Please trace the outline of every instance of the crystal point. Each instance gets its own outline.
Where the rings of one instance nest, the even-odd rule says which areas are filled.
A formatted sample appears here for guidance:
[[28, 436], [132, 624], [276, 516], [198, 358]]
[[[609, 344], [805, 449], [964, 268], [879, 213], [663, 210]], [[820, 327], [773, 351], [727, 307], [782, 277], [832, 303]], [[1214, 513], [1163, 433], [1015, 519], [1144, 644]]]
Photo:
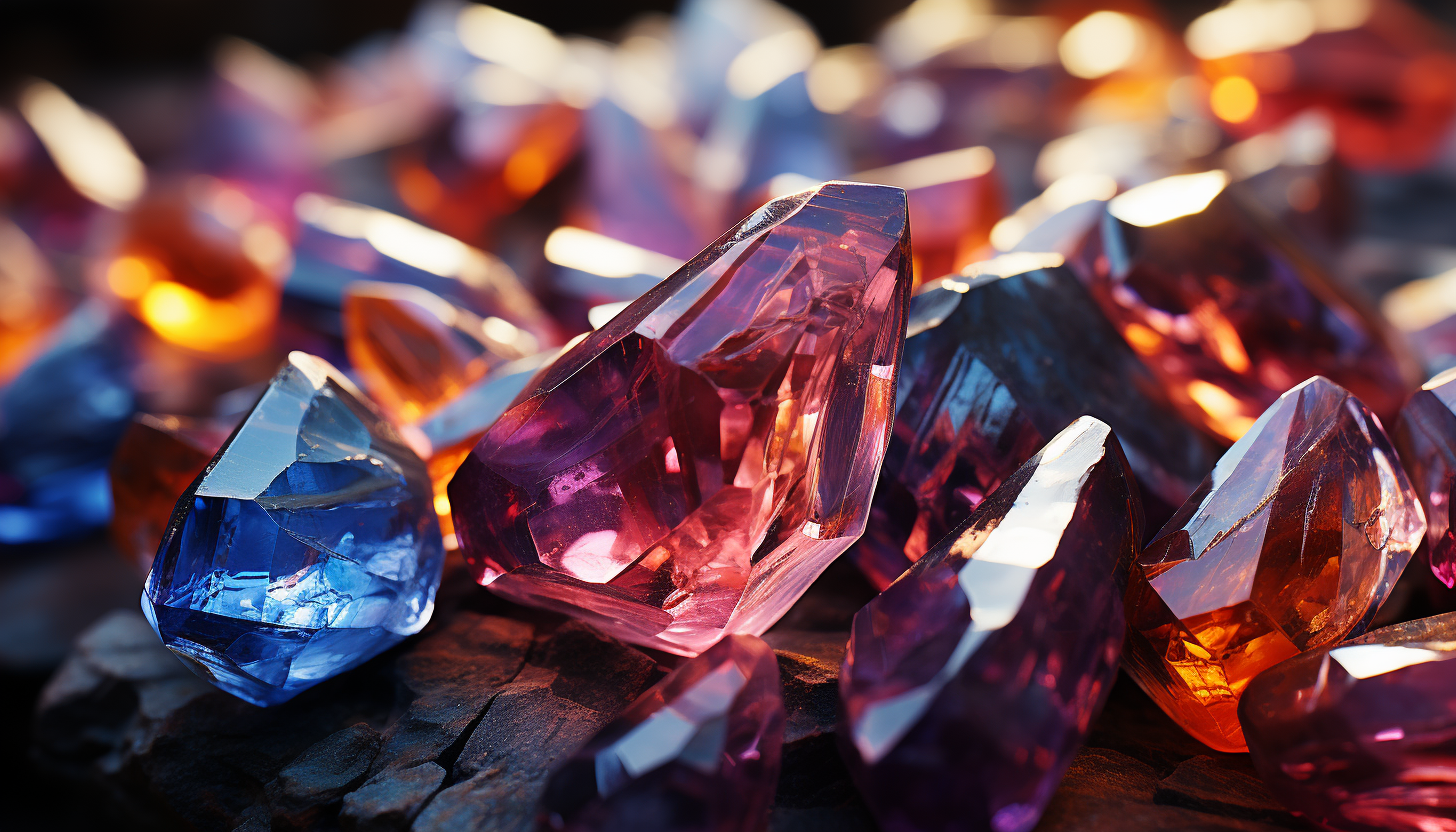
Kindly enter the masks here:
[[1284, 659], [1364, 631], [1426, 531], [1422, 510], [1379, 420], [1354, 396], [1329, 380], [1316, 376], [1282, 395], [1223, 457], [1206, 480], [1134, 562], [1125, 601], [1129, 630], [1125, 664], [1130, 674], [1169, 715], [1198, 740], [1222, 751], [1244, 751], [1244, 740], [1236, 714], [1239, 697], [1255, 674]]
[[910, 284], [909, 239], [904, 192], [882, 186], [832, 183], [771, 202], [559, 359], [533, 383], [477, 444], [448, 487], [461, 547], [478, 580], [510, 598], [582, 616], [622, 639], [678, 653], [694, 655], [728, 632], [759, 634], [779, 618], [820, 572], [862, 532], [887, 438]]
[[603, 729], [551, 777], [542, 802], [541, 829], [577, 832], [648, 829], [670, 832], [759, 832], [767, 828], [768, 812], [777, 784], [785, 719], [776, 655], [763, 641], [751, 636], [731, 635], [672, 672]]
[[426, 466], [343, 375], [320, 359], [294, 352], [237, 430], [178, 501], [143, 593], [142, 608], [166, 645], [200, 675], [239, 697], [263, 706], [285, 701], [304, 689], [364, 661], [422, 628], [430, 616], [443, 565], [443, 553]]
[[1143, 516], [1130, 470], [1108, 425], [1085, 416], [1060, 433], [982, 502], [974, 513], [856, 616], [840, 680], [843, 720], [840, 747], [863, 796], [887, 832], [977, 829], [1018, 832], [1032, 829], [1102, 704], [1116, 675], [1124, 628], [1121, 598], [1128, 565], [1141, 543]]

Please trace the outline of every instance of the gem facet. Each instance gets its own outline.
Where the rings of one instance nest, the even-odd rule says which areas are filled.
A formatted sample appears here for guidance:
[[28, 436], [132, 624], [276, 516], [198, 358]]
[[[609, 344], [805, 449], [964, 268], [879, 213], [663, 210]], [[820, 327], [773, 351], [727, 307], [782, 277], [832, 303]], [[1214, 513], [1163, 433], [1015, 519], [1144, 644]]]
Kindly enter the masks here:
[[1116, 197], [1071, 260], [1098, 304], [1159, 378], [1186, 418], [1230, 440], [1236, 440], [1283, 391], [1312, 376], [1322, 374], [1349, 389], [1385, 420], [1392, 420], [1413, 384], [1414, 363], [1389, 340], [1383, 323], [1345, 292], [1280, 232], [1272, 218], [1258, 218], [1227, 188], [1228, 178], [1221, 170], [1157, 180]]
[[1378, 420], [1350, 392], [1318, 376], [1286, 392], [1224, 456], [1206, 480], [1133, 564], [1125, 604], [1130, 632], [1124, 657], [1128, 672], [1165, 712], [1197, 739], [1221, 751], [1245, 750], [1235, 707], [1253, 676], [1279, 661], [1360, 633], [1369, 623], [1422, 538], [1426, 523], [1414, 492]]
[[888, 434], [910, 282], [905, 196], [899, 189], [848, 183], [831, 183], [769, 203], [555, 362], [477, 444], [448, 487], [461, 547], [478, 580], [514, 600], [582, 616], [618, 638], [682, 654], [697, 654], [727, 633], [761, 633], [787, 610], [818, 574], [862, 532]]
[[872, 582], [883, 588], [968, 515], [982, 499], [1031, 456], [1043, 442], [1086, 413], [1112, 425], [1137, 477], [1152, 521], [1162, 521], [1189, 495], [1217, 458], [1216, 445], [1180, 420], [1145, 367], [1099, 314], [1087, 314], [1093, 303], [1074, 276], [1045, 255], [1015, 254], [977, 265], [978, 277], [948, 279], [915, 295], [898, 389], [895, 423], [866, 533], [850, 552]]
[[1456, 615], [1447, 614], [1376, 630], [1352, 642], [1296, 656], [1256, 676], [1245, 692], [1238, 710], [1255, 768], [1282, 802], [1324, 828], [1354, 832], [1381, 832], [1385, 830], [1440, 830], [1456, 824], [1456, 795], [1450, 779], [1456, 718], [1450, 708], [1450, 692], [1456, 681]]
[[143, 592], [142, 609], [166, 645], [198, 673], [234, 695], [260, 705], [276, 704], [369, 658], [422, 628], [430, 618], [444, 560], [426, 467], [344, 376], [320, 359], [294, 352], [239, 428], [178, 502]]
[[1448, 587], [1456, 586], [1456, 536], [1451, 527], [1450, 502], [1456, 489], [1456, 368], [1437, 375], [1426, 383], [1403, 408], [1393, 431], [1393, 437], [1425, 512], [1430, 566], [1435, 575]]
[[1059, 434], [981, 503], [976, 512], [856, 615], [840, 680], [843, 720], [841, 749], [863, 796], [887, 832], [977, 829], [1022, 832], [1033, 827], [1108, 694], [1117, 672], [1124, 631], [1121, 597], [1129, 564], [1142, 540], [1142, 511], [1127, 463], [1109, 426], [1085, 416]]
[[167, 415], [138, 414], [121, 438], [110, 464], [111, 490], [114, 508], [110, 530], [112, 539], [121, 553], [135, 564], [143, 576], [149, 571], [179, 497], [203, 470], [227, 438], [232, 427], [222, 424]]
[[634, 702], [553, 775], [543, 796], [540, 829], [576, 832], [604, 832], [608, 830], [649, 829], [676, 832], [757, 832], [767, 828], [768, 812], [777, 785], [785, 719], [777, 660], [769, 646], [753, 636], [730, 635], [696, 658], [685, 663]]

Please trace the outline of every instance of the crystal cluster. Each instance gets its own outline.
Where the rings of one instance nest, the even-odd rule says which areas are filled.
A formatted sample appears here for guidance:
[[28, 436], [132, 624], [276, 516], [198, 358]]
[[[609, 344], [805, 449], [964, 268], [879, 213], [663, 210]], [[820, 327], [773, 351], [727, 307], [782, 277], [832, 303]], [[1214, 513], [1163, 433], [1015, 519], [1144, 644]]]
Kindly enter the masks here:
[[1220, 460], [1206, 480], [1133, 563], [1125, 603], [1129, 631], [1124, 663], [1132, 676], [1164, 711], [1195, 737], [1219, 751], [1243, 751], [1246, 745], [1236, 712], [1240, 696], [1257, 673], [1288, 657], [1332, 644], [1365, 629], [1426, 532], [1419, 502], [1378, 420], [1356, 397], [1328, 380], [1317, 376], [1283, 394]]
[[1109, 691], [1117, 672], [1124, 628], [1121, 595], [1129, 565], [1142, 539], [1143, 516], [1130, 469], [1109, 426], [1086, 416], [1059, 433], [985, 499], [977, 510], [856, 616], [840, 680], [843, 753], [864, 798], [887, 831], [984, 829], [1024, 832], [1034, 826]]
[[318, 358], [295, 352], [233, 435], [179, 500], [146, 583], [141, 606], [165, 644], [198, 673], [241, 698], [261, 705], [274, 704], [359, 663], [416, 632], [430, 619], [444, 557], [426, 467], [346, 378]]
[[479, 581], [508, 598], [582, 615], [617, 637], [677, 653], [696, 654], [728, 632], [760, 633], [776, 620], [819, 573], [863, 531], [889, 428], [910, 283], [909, 240], [904, 192], [883, 186], [833, 183], [770, 202], [552, 365], [476, 444], [448, 488], [462, 550]]

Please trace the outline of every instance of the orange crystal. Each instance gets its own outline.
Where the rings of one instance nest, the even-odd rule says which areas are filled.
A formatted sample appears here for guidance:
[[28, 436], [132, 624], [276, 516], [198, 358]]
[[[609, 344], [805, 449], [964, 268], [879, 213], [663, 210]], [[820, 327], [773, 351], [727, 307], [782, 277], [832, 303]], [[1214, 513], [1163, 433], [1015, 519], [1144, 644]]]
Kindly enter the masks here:
[[1210, 475], [1134, 562], [1125, 601], [1128, 630], [1123, 666], [1164, 711], [1197, 739], [1222, 752], [1247, 750], [1236, 712], [1240, 696], [1255, 674], [1287, 658], [1359, 634], [1368, 625], [1424, 535], [1426, 524], [1420, 504], [1377, 418], [1350, 393], [1327, 379], [1315, 377], [1284, 393], [1221, 459]]
[[214, 456], [231, 431], [230, 426], [208, 420], [197, 420], [171, 415], [138, 414], [124, 433], [112, 459], [110, 471], [114, 510], [110, 528], [111, 538], [121, 552], [144, 577], [149, 571], [178, 498]]
[[348, 285], [342, 309], [347, 355], [362, 377], [367, 392], [397, 424], [412, 423], [449, 401], [496, 366], [534, 353], [539, 345], [532, 335], [501, 319], [490, 316], [483, 319], [422, 288], [405, 284], [360, 281]]

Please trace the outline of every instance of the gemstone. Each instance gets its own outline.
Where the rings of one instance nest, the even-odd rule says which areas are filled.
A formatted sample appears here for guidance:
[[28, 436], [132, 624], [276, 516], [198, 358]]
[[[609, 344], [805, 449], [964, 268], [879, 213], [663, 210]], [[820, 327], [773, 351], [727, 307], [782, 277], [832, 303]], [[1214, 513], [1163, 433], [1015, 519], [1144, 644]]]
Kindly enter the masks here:
[[346, 347], [351, 361], [371, 398], [398, 423], [412, 423], [456, 396], [496, 366], [536, 353], [539, 345], [533, 335], [494, 315], [484, 319], [416, 286], [359, 280], [346, 288], [342, 310]]
[[850, 554], [872, 582], [883, 588], [968, 515], [978, 503], [1051, 437], [1086, 413], [1112, 425], [1136, 475], [1151, 521], [1165, 520], [1196, 486], [1217, 459], [1217, 445], [1180, 420], [1147, 369], [1102, 316], [1085, 313], [1093, 305], [1084, 288], [1056, 256], [1017, 253], [974, 265], [968, 270], [977, 276], [948, 279], [926, 287], [912, 300], [909, 333], [901, 367], [894, 427], [866, 533]]
[[26, 543], [84, 534], [106, 524], [112, 515], [106, 464], [138, 404], [133, 372], [136, 356], [137, 326], [125, 317], [112, 314], [98, 300], [83, 303], [42, 339], [40, 351], [14, 379], [0, 389], [0, 543]]
[[636, 700], [551, 776], [542, 799], [539, 829], [578, 832], [641, 829], [681, 832], [749, 832], [766, 829], [778, 778], [785, 720], [777, 658], [765, 642], [753, 636], [730, 635], [695, 658], [687, 661]]
[[1350, 389], [1385, 421], [1392, 421], [1418, 374], [1413, 360], [1399, 349], [1369, 305], [1353, 299], [1300, 250], [1272, 218], [1259, 216], [1227, 188], [1229, 178], [1221, 170], [1159, 179], [1115, 197], [1071, 260], [1099, 306], [1152, 369], [1186, 418], [1231, 441], [1238, 439], [1283, 391], [1314, 375], [1323, 375]]
[[112, 457], [109, 469], [113, 510], [110, 528], [111, 537], [120, 552], [138, 568], [143, 578], [149, 572], [178, 498], [203, 470], [227, 438], [233, 427], [223, 422], [168, 415], [137, 414], [121, 438]]
[[1353, 832], [1447, 829], [1456, 821], [1450, 772], [1450, 738], [1456, 726], [1450, 707], [1450, 689], [1456, 678], [1456, 615], [1446, 614], [1373, 631], [1355, 641], [1301, 654], [1258, 674], [1246, 689], [1238, 710], [1255, 769], [1284, 804], [1323, 828]]
[[1129, 564], [1141, 543], [1143, 516], [1130, 469], [1109, 426], [1084, 416], [1056, 436], [985, 499], [974, 513], [856, 615], [840, 678], [842, 709], [841, 750], [860, 792], [886, 832], [977, 829], [1022, 832], [1034, 826], [1115, 681], [1124, 630], [1121, 598]]
[[760, 634], [784, 613], [819, 573], [861, 535], [888, 434], [910, 285], [909, 239], [904, 192], [883, 186], [832, 183], [771, 202], [553, 363], [478, 442], [448, 489], [462, 551], [477, 580], [513, 600], [580, 616], [619, 639], [692, 656], [728, 633]]
[[1456, 106], [1456, 58], [1441, 27], [1401, 0], [1371, 0], [1347, 4], [1306, 4], [1295, 19], [1281, 17], [1256, 0], [1240, 0], [1196, 19], [1187, 32], [1188, 47], [1201, 59], [1208, 84], [1211, 111], [1236, 135], [1249, 136], [1266, 131], [1299, 113], [1314, 109], [1326, 111], [1333, 121], [1337, 153], [1354, 168], [1412, 170], [1428, 164], [1447, 140]]
[[978, 259], [989, 247], [991, 229], [1007, 212], [1000, 183], [995, 170], [995, 156], [989, 148], [978, 146], [927, 156], [855, 175], [854, 180], [901, 187], [907, 191], [911, 223], [915, 235], [914, 274], [917, 285], [957, 272], [962, 267]]
[[443, 553], [426, 466], [345, 376], [320, 359], [295, 351], [202, 475], [180, 496], [144, 589], [142, 609], [166, 646], [197, 673], [233, 695], [258, 705], [274, 705], [375, 655], [421, 629], [430, 617], [441, 576]]
[[241, 190], [214, 178], [198, 176], [179, 186], [160, 188], [146, 195], [127, 213], [121, 238], [104, 265], [104, 284], [126, 309], [149, 326], [162, 340], [191, 350], [231, 358], [253, 355], [268, 347], [280, 305], [280, 283], [290, 261], [290, 248], [281, 224], [272, 219]]
[[1424, 535], [1425, 521], [1417, 498], [1378, 419], [1352, 394], [1325, 378], [1314, 377], [1282, 395], [1219, 462], [1210, 475], [1133, 563], [1125, 603], [1129, 628], [1124, 663], [1130, 674], [1158, 705], [1195, 738], [1220, 751], [1246, 750], [1236, 711], [1240, 696], [1257, 673], [1291, 656], [1337, 642], [1365, 630]]
[[1456, 536], [1451, 527], [1450, 504], [1456, 493], [1456, 411], [1456, 368], [1437, 375], [1426, 383], [1403, 408], [1393, 430], [1393, 438], [1423, 507], [1427, 524], [1427, 541], [1431, 570], [1448, 588], [1456, 586]]

